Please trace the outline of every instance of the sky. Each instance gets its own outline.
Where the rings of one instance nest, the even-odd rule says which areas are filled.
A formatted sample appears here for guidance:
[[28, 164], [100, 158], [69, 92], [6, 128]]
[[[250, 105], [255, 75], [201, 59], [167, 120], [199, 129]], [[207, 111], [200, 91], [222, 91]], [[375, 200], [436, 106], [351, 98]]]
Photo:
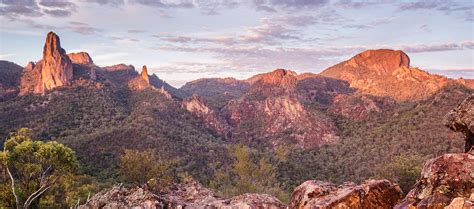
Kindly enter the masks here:
[[349, 0], [0, 0], [0, 60], [8, 60], [23, 66], [29, 61], [39, 61], [42, 56], [42, 50], [47, 32], [54, 31], [60, 36], [62, 47], [68, 52], [87, 51], [97, 66], [106, 66], [122, 63], [135, 65], [136, 70], [147, 64], [149, 73], [154, 73], [172, 85], [178, 87], [189, 81], [205, 77], [232, 77], [243, 79], [255, 74], [279, 68], [291, 69], [299, 73], [306, 72], [316, 73], [368, 49], [388, 48], [402, 50], [410, 56], [412, 66], [451, 77], [474, 78], [474, 0], [451, 1], [447, 0], [416, 1], [376, 0], [353, 1]]

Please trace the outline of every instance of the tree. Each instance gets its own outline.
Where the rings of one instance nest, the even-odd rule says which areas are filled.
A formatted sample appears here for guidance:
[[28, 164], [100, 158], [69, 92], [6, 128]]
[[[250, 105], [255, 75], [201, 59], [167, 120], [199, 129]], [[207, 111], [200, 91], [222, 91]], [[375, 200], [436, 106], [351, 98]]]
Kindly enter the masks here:
[[226, 196], [233, 196], [245, 193], [265, 193], [273, 195], [284, 201], [288, 199], [288, 195], [279, 188], [278, 182], [276, 179], [276, 167], [266, 158], [261, 156], [259, 160], [257, 160], [248, 147], [241, 145], [234, 145], [229, 150], [234, 158], [234, 161], [232, 165], [232, 169], [228, 171], [216, 170], [215, 177], [210, 183], [211, 187], [220, 191]]
[[54, 185], [64, 176], [76, 170], [78, 165], [74, 152], [69, 148], [57, 142], [53, 141], [45, 142], [32, 140], [32, 130], [23, 128], [11, 134], [4, 144], [4, 149], [0, 154], [0, 160], [3, 168], [6, 172], [10, 180], [10, 185], [11, 191], [15, 199], [17, 209], [24, 208], [29, 208], [33, 202], [38, 201], [40, 197]]
[[134, 150], [130, 150], [126, 149], [123, 154], [120, 158], [120, 165], [119, 172], [122, 178], [126, 183], [130, 183], [138, 186], [145, 185], [149, 180], [154, 179], [162, 186], [166, 186], [172, 182], [171, 168], [175, 163], [172, 161], [168, 160], [163, 157], [159, 157], [154, 150], [150, 149], [144, 151]]
[[409, 154], [405, 155], [400, 155], [393, 158], [392, 162], [378, 169], [377, 173], [379, 177], [386, 178], [394, 181], [398, 183], [403, 191], [407, 193], [416, 182], [420, 175], [422, 169], [420, 165], [422, 165], [422, 158], [417, 155], [412, 155]]

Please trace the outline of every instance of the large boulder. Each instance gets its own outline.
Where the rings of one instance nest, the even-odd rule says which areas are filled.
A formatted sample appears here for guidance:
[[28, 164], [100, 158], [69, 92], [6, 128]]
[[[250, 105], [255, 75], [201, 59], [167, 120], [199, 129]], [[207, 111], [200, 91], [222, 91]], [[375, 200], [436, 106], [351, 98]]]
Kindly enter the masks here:
[[422, 171], [421, 177], [407, 195], [395, 208], [399, 209], [412, 208], [441, 208], [449, 206], [452, 208], [470, 208], [474, 207], [474, 155], [467, 153], [457, 153], [453, 154], [446, 154], [426, 162]]
[[474, 143], [474, 95], [472, 95], [467, 98], [455, 108], [447, 114], [445, 122], [446, 126], [455, 131], [464, 133], [465, 137], [465, 152], [468, 152], [473, 149]]
[[399, 186], [387, 180], [368, 180], [363, 184], [359, 185], [349, 182], [338, 186], [328, 182], [310, 180], [305, 182], [299, 186], [293, 191], [289, 205], [289, 208], [295, 209], [298, 208], [392, 208], [402, 197], [402, 192]]
[[125, 208], [148, 209], [163, 208], [163, 203], [159, 201], [157, 196], [150, 192], [144, 189], [140, 188], [128, 189], [120, 185], [121, 186], [115, 186], [109, 190], [101, 192], [92, 197], [87, 203], [78, 207], [78, 209], [108, 209]]

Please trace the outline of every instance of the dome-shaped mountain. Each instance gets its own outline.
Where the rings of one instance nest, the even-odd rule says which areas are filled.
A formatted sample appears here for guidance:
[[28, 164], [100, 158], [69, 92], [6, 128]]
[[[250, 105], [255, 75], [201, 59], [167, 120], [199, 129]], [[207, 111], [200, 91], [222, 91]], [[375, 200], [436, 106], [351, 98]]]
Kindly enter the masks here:
[[371, 50], [365, 51], [357, 55], [346, 61], [340, 63], [321, 72], [321, 75], [343, 80], [348, 81], [351, 87], [357, 88], [359, 92], [379, 96], [389, 96], [399, 101], [418, 100], [426, 98], [447, 84], [451, 80], [445, 77], [428, 73], [417, 68], [410, 67], [410, 59], [404, 52], [400, 51], [385, 49]]

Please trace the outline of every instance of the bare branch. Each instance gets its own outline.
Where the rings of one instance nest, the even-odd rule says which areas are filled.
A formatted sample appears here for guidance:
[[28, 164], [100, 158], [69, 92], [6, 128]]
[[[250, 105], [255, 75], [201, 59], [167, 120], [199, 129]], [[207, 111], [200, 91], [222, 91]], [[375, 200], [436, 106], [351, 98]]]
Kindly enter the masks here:
[[21, 208], [20, 203], [20, 201], [16, 193], [15, 188], [15, 183], [14, 183], [15, 181], [11, 172], [10, 171], [7, 164], [6, 169], [11, 180], [11, 186], [12, 192], [15, 198], [17, 209], [20, 209]]
[[46, 191], [53, 185], [51, 184], [47, 186], [45, 185], [44, 185], [39, 189], [29, 196], [27, 200], [25, 201], [24, 206], [25, 209], [29, 208], [30, 205], [32, 201], [33, 201]]

